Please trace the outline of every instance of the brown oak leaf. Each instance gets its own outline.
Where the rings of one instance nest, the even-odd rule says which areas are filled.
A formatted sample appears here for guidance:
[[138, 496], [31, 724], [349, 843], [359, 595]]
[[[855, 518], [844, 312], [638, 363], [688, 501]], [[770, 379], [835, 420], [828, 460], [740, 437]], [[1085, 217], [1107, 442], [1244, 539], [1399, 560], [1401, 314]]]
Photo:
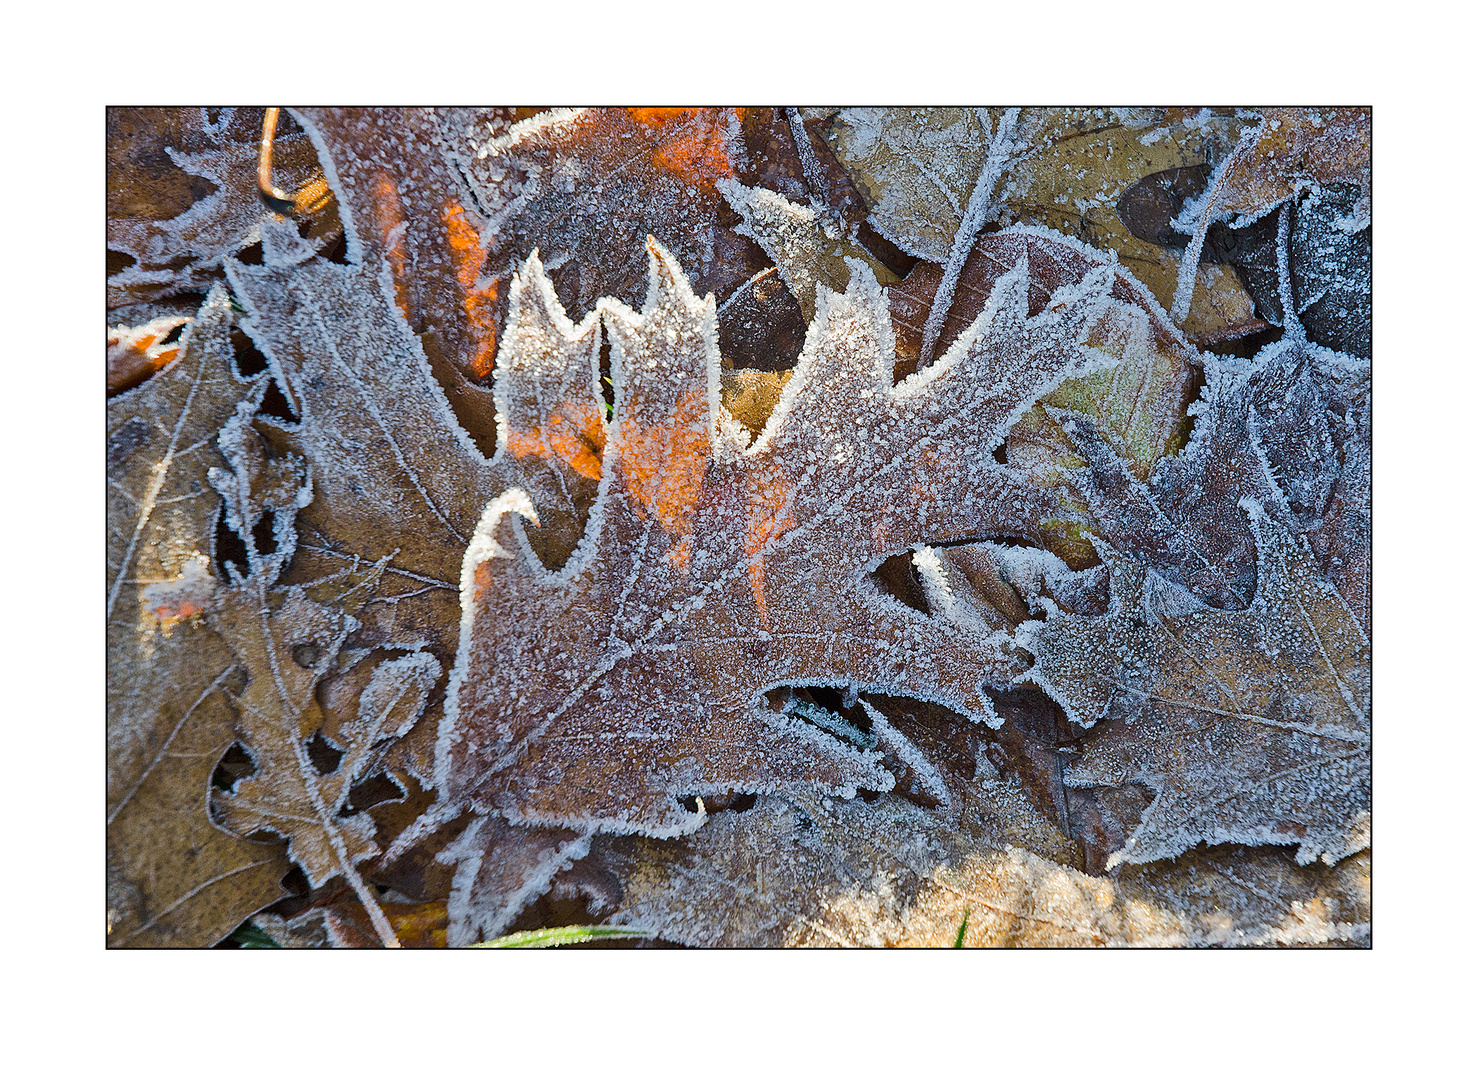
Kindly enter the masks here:
[[231, 338], [236, 319], [225, 288], [216, 288], [185, 331], [177, 358], [144, 384], [108, 402], [107, 606], [108, 772], [107, 780], [109, 944], [208, 946], [231, 932], [245, 917], [281, 896], [280, 880], [289, 867], [281, 845], [251, 843], [226, 831], [208, 817], [209, 784], [216, 763], [236, 738], [228, 696], [245, 675], [200, 619], [219, 586], [210, 568], [220, 501], [209, 482], [210, 469], [226, 464], [215, 437], [241, 406], [252, 410], [265, 388], [263, 379], [242, 380], [235, 371]]
[[[892, 786], [870, 741], [820, 730], [801, 710], [765, 707], [764, 690], [784, 685], [855, 685], [946, 703], [972, 719], [998, 724], [980, 684], [1007, 680], [1021, 668], [998, 631], [940, 623], [881, 594], [867, 574], [885, 558], [924, 542], [1029, 532], [1045, 497], [995, 461], [990, 452], [1024, 408], [1063, 379], [1101, 361], [1080, 342], [1108, 299], [1111, 277], [1097, 270], [1060, 290], [1042, 314], [1028, 316], [1026, 262], [1001, 279], [986, 311], [937, 363], [895, 387], [891, 328], [883, 295], [867, 268], [858, 265], [846, 294], [824, 293], [800, 363], [758, 441], [720, 408], [713, 302], [697, 300], [672, 257], [651, 241], [651, 283], [643, 312], [604, 300], [599, 314], [611, 337], [615, 407], [600, 456], [600, 490], [581, 543], [564, 567], [546, 568], [534, 554], [521, 521], [538, 522], [540, 509], [527, 490], [510, 486], [485, 511], [463, 567], [464, 631], [437, 751], [437, 783], [449, 812], [466, 807], [526, 824], [676, 835], [699, 827], [705, 814], [681, 803], [738, 790], [844, 793]], [[575, 433], [602, 416], [587, 325], [571, 326], [537, 261], [531, 259], [515, 288], [498, 383], [500, 396], [540, 402], [546, 429]], [[511, 440], [498, 459], [510, 480], [519, 474]]]
[[1146, 784], [1157, 793], [1133, 834], [1108, 863], [1139, 863], [1174, 857], [1199, 843], [1298, 844], [1297, 860], [1334, 862], [1368, 845], [1370, 785], [1370, 643], [1347, 606], [1294, 536], [1268, 519], [1257, 500], [1242, 503], [1251, 520], [1258, 547], [1258, 589], [1247, 612], [1225, 612], [1206, 606], [1105, 546], [1100, 550], [1111, 571], [1112, 602], [1108, 614], [1097, 618], [1065, 614], [1019, 627], [1016, 640], [1037, 659], [1025, 677], [1048, 691], [1078, 725], [1093, 729], [1067, 776], [1071, 786]]

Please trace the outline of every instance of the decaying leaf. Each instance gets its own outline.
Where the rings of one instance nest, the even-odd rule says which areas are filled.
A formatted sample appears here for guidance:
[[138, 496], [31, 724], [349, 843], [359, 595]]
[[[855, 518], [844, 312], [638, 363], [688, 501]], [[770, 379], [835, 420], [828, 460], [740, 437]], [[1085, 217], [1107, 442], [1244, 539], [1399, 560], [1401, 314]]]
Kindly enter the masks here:
[[[500, 315], [498, 284], [483, 275], [487, 249], [484, 218], [457, 171], [457, 155], [469, 145], [466, 137], [457, 138], [453, 118], [423, 109], [359, 109], [329, 108], [295, 112], [333, 166], [335, 189], [343, 200], [352, 232], [347, 256], [378, 273], [383, 258], [391, 271], [396, 305], [431, 357], [451, 369], [442, 374], [449, 394], [475, 395], [475, 383], [490, 374], [496, 350], [497, 321]], [[486, 139], [489, 126], [506, 131], [507, 121], [494, 110], [467, 110], [460, 119]], [[391, 151], [409, 144], [422, 149], [412, 156]]]
[[1371, 154], [1371, 113], [1367, 108], [1332, 108], [1326, 109], [1268, 108], [1261, 111], [1261, 122], [1253, 138], [1227, 162], [1219, 180], [1219, 190], [1207, 210], [1217, 214], [1237, 214], [1250, 222], [1292, 197], [1302, 184], [1326, 186], [1341, 182], [1356, 182], [1365, 194], [1365, 204], [1354, 214], [1356, 221], [1368, 221]]
[[[116, 135], [110, 140], [108, 249], [129, 262], [109, 275], [109, 308], [152, 301], [182, 292], [202, 292], [221, 279], [222, 260], [258, 242], [260, 222], [271, 219], [258, 191], [257, 165], [262, 129], [262, 110], [246, 108], [202, 109], [110, 109], [108, 120]], [[279, 186], [293, 192], [314, 177], [319, 167], [313, 146], [301, 131], [282, 131], [275, 143], [274, 176]]]
[[842, 110], [837, 117], [829, 140], [872, 208], [869, 219], [878, 231], [902, 250], [942, 265], [948, 258], [990, 149], [992, 132], [1001, 110], [957, 108], [873, 108]]
[[850, 262], [863, 261], [882, 285], [898, 280], [896, 276], [862, 246], [842, 232], [829, 218], [764, 188], [747, 188], [733, 180], [719, 184], [720, 190], [745, 221], [740, 231], [754, 239], [774, 262], [791, 295], [798, 301], [807, 324], [814, 318], [819, 287], [842, 293], [851, 277]]
[[[1071, 852], [1063, 837], [1007, 780], [990, 778], [988, 765], [956, 824], [886, 794], [872, 804], [762, 799], [751, 810], [719, 812], [694, 836], [666, 842], [639, 837], [598, 837], [589, 859], [555, 886], [586, 895], [610, 923], [652, 930], [669, 940], [693, 946], [938, 947], [954, 944], [963, 922], [967, 946], [1124, 947], [1368, 944], [1370, 929], [1369, 856], [1359, 855], [1335, 866], [1301, 866], [1278, 849], [1221, 847], [1148, 866], [1125, 866], [1113, 877], [1092, 877], [1070, 868]], [[622, 882], [614, 893], [596, 875]]]
[[1369, 642], [1347, 607], [1294, 537], [1271, 522], [1256, 501], [1245, 500], [1258, 547], [1258, 590], [1247, 612], [1220, 612], [1178, 592], [1106, 546], [1101, 551], [1111, 570], [1112, 603], [1108, 615], [1092, 618], [1066, 614], [1018, 629], [1017, 638], [1037, 659], [1027, 677], [1048, 691], [1076, 723], [1095, 730], [1069, 772], [1069, 785], [1147, 783], [1157, 794], [1125, 847], [1109, 861], [1148, 862], [1175, 856], [1199, 843], [1298, 843], [1301, 865], [1321, 856], [1331, 864], [1368, 844], [1370, 723]]
[[110, 112], [108, 901], [111, 945], [210, 945], [250, 915], [279, 944], [441, 947], [593, 918], [692, 945], [1368, 945], [1370, 460], [1368, 113], [1334, 110], [768, 109], [296, 109], [273, 144], [275, 181], [300, 193], [291, 221], [266, 211], [255, 188], [259, 110]]
[[[946, 627], [880, 593], [866, 576], [882, 559], [922, 541], [1022, 531], [1042, 499], [989, 455], [1026, 403], [1097, 360], [1078, 343], [1107, 300], [1110, 278], [1098, 270], [1056, 292], [1048, 311], [1028, 318], [1026, 261], [1001, 280], [985, 313], [937, 364], [894, 387], [890, 323], [881, 292], [866, 267], [857, 267], [847, 294], [824, 294], [805, 352], [762, 436], [755, 442], [717, 406], [718, 366], [712, 300], [698, 302], [672, 258], [652, 243], [652, 284], [641, 315], [610, 301], [600, 311], [611, 336], [616, 405], [600, 461], [601, 489], [579, 548], [564, 567], [547, 568], [538, 561], [517, 518], [538, 522], [538, 507], [523, 489], [510, 488], [488, 506], [463, 566], [463, 604], [468, 616], [438, 747], [437, 782], [448, 813], [467, 807], [529, 825], [675, 835], [700, 827], [706, 814], [680, 804], [737, 790], [846, 794], [893, 785], [870, 740], [818, 730], [804, 710], [766, 707], [763, 691], [781, 685], [852, 684], [950, 703], [967, 717], [999, 724], [979, 686], [1021, 670], [999, 635], [979, 623]], [[589, 330], [569, 324], [537, 261], [531, 260], [516, 286], [497, 386], [506, 400], [539, 402], [545, 430], [569, 418], [601, 416]], [[938, 498], [941, 473], [959, 478], [980, 498], [952, 503]], [[500, 466], [518, 460], [512, 442], [500, 450]]]
[[[949, 633], [876, 591], [865, 576], [882, 558], [922, 541], [1020, 533], [1039, 499], [988, 454], [1026, 403], [1093, 361], [1078, 342], [1105, 302], [1108, 280], [1098, 271], [1056, 293], [1049, 311], [1029, 319], [1025, 262], [1001, 281], [986, 312], [941, 362], [894, 388], [890, 327], [881, 292], [862, 267], [845, 295], [826, 294], [799, 365], [764, 433], [755, 444], [719, 410], [712, 302], [697, 301], [675, 262], [652, 244], [652, 285], [641, 315], [612, 302], [601, 310], [611, 336], [616, 409], [601, 464], [602, 488], [580, 547], [564, 568], [547, 569], [534, 557], [516, 517], [539, 520], [526, 491], [509, 488], [487, 507], [463, 568], [463, 605], [468, 615], [438, 760], [438, 783], [447, 802], [547, 825], [592, 825], [659, 835], [690, 831], [703, 821], [677, 798], [739, 790], [843, 791], [889, 785], [870, 757], [758, 703], [769, 685], [853, 682], [954, 704], [964, 715], [993, 718], [978, 683], [1012, 669], [998, 638]], [[586, 366], [584, 388], [540, 363], [561, 350], [570, 366], [589, 356], [534, 261], [516, 290], [511, 322], [531, 341], [555, 344], [500, 357], [500, 393], [537, 398], [548, 412], [600, 417], [594, 365]], [[943, 472], [980, 497], [950, 503], [931, 478]], [[585, 391], [584, 405], [564, 406], [561, 387]], [[591, 741], [604, 747], [597, 761], [583, 749]]]
[[135, 328], [121, 325], [109, 330], [107, 345], [107, 387], [110, 395], [135, 386], [149, 375], [165, 366], [179, 354], [179, 347], [175, 340], [190, 318], [186, 316], [162, 316]]
[[658, 234], [692, 275], [696, 289], [726, 295], [755, 272], [744, 257], [742, 239], [720, 228], [720, 216], [727, 211], [716, 185], [737, 175], [733, 149], [740, 139], [740, 113], [731, 109], [619, 109], [554, 110], [522, 122], [470, 155], [464, 166], [489, 221], [489, 271], [506, 283], [522, 259], [537, 249], [565, 306], [580, 315], [592, 310], [598, 298], [608, 295], [634, 305], [645, 292], [646, 270], [642, 244], [647, 235]]
[[1302, 190], [1344, 183], [1358, 183], [1362, 196], [1341, 227], [1345, 233], [1356, 234], [1370, 224], [1370, 184], [1371, 120], [1368, 108], [1290, 109], [1263, 109], [1259, 125], [1244, 132], [1236, 147], [1224, 157], [1204, 195], [1183, 210], [1176, 226], [1191, 235], [1172, 303], [1168, 305], [1173, 318], [1184, 319], [1192, 301], [1193, 271], [1213, 222], [1234, 217], [1233, 228], [1248, 226]]
[[388, 559], [362, 612], [361, 644], [398, 646], [426, 642], [446, 657], [452, 655], [459, 617], [456, 586], [460, 555], [470, 540], [479, 507], [493, 496], [491, 467], [455, 419], [427, 363], [423, 350], [394, 305], [394, 281], [385, 262], [344, 266], [316, 257], [291, 227], [264, 226], [265, 265], [228, 264], [229, 279], [250, 315], [242, 323], [269, 360], [299, 421], [263, 428], [278, 453], [303, 457], [311, 471], [315, 496], [296, 517], [300, 538], [284, 586], [339, 581], [346, 591], [371, 568]]
[[224, 288], [216, 288], [180, 341], [178, 358], [143, 385], [110, 400], [108, 411], [108, 845], [109, 943], [122, 945], [201, 944], [220, 939], [254, 911], [282, 895], [279, 882], [289, 867], [280, 845], [249, 843], [212, 823], [206, 811], [214, 765], [236, 738], [229, 694], [243, 675], [224, 646], [203, 626], [201, 617], [219, 587], [210, 567], [220, 500], [209, 484], [210, 469], [225, 465], [215, 437], [243, 404], [249, 409], [263, 392], [262, 379], [242, 380], [234, 370], [230, 337], [235, 318]]

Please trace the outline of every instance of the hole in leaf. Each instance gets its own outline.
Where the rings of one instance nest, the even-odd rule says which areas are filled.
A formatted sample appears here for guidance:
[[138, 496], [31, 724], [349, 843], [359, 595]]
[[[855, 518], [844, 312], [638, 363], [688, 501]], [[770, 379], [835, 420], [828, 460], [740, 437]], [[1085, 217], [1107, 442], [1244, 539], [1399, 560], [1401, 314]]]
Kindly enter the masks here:
[[610, 375], [611, 371], [610, 362], [610, 340], [603, 335], [600, 350], [600, 386], [606, 409], [607, 419], [612, 415], [614, 406], [614, 387]]
[[261, 242], [257, 241], [238, 252], [236, 257], [239, 262], [245, 265], [253, 265], [258, 266], [263, 265], [263, 250]]
[[993, 453], [994, 459], [1000, 464], [1004, 466], [1009, 465], [1007, 441], [1003, 441], [1000, 445], [996, 447]]
[[[1252, 359], [1266, 346], [1281, 339], [1283, 332], [1281, 327], [1269, 326], [1266, 330], [1218, 343], [1211, 350], [1222, 355], [1228, 355], [1243, 359]], [[1196, 371], [1204, 386], [1204, 375], [1198, 367]]]
[[234, 792], [238, 783], [256, 772], [256, 762], [242, 743], [236, 742], [230, 746], [217, 764], [211, 778], [211, 784], [216, 789], [229, 792]]
[[110, 277], [136, 264], [137, 261], [135, 257], [125, 252], [108, 249], [106, 255], [106, 273]]
[[250, 562], [247, 548], [243, 538], [232, 529], [227, 522], [226, 506], [223, 500], [219, 509], [215, 528], [213, 550], [213, 566], [219, 578], [227, 583], [231, 581], [230, 569], [234, 569], [242, 578], [250, 574]]
[[856, 687], [801, 686], [776, 688], [766, 693], [767, 703], [773, 710], [810, 724], [841, 742], [863, 749], [871, 749], [877, 746], [877, 738], [871, 734], [872, 720], [858, 703]]
[[756, 805], [757, 797], [754, 793], [741, 793], [732, 800], [726, 808], [736, 813], [743, 813], [749, 811]]
[[697, 813], [699, 809], [698, 802], [698, 797], [693, 794], [688, 796], [681, 797], [677, 800], [689, 813]]
[[880, 234], [868, 222], [863, 221], [857, 231], [857, 242], [901, 279], [906, 277], [920, 260], [904, 252]]
[[319, 256], [329, 261], [341, 265], [348, 265], [347, 233], [340, 229], [332, 241], [319, 252]]
[[340, 812], [340, 816], [350, 816], [384, 802], [399, 801], [407, 796], [403, 788], [384, 772], [379, 772], [361, 781], [350, 789], [344, 808]]
[[[305, 873], [301, 867], [294, 865], [280, 880], [281, 886], [290, 894], [290, 898], [303, 898], [309, 896], [312, 890]], [[276, 906], [275, 904], [271, 910], [277, 913]]]
[[322, 658], [323, 650], [319, 644], [312, 642], [294, 644], [289, 652], [293, 660], [298, 666], [307, 670], [313, 670]]
[[275, 516], [272, 511], [266, 510], [252, 527], [253, 540], [256, 552], [260, 555], [269, 555], [275, 553], [277, 549], [277, 543], [274, 530]]
[[925, 614], [930, 614], [925, 593], [913, 562], [913, 553], [909, 551], [888, 557], [870, 575], [875, 585], [883, 592], [908, 607]]
[[263, 396], [262, 401], [258, 408], [258, 415], [268, 416], [285, 424], [294, 425], [300, 422], [300, 418], [291, 405], [274, 377], [270, 382]]
[[320, 775], [328, 775], [336, 771], [343, 757], [343, 752], [329, 744], [320, 731], [307, 741], [306, 748], [311, 763]]
[[238, 375], [245, 380], [267, 371], [268, 365], [266, 358], [247, 334], [239, 328], [232, 328], [229, 337], [233, 352], [233, 361]]

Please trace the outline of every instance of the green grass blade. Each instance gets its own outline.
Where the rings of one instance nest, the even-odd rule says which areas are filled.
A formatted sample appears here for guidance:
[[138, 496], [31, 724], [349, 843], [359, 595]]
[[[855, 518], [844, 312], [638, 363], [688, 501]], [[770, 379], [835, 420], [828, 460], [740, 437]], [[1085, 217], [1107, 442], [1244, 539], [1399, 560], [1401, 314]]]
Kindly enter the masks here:
[[469, 946], [469, 948], [545, 948], [585, 942], [602, 939], [652, 938], [656, 931], [618, 926], [566, 926], [518, 932]]
[[958, 929], [953, 948], [959, 949], [964, 947], [965, 936], [968, 923], [969, 909], [965, 909], [963, 920]]

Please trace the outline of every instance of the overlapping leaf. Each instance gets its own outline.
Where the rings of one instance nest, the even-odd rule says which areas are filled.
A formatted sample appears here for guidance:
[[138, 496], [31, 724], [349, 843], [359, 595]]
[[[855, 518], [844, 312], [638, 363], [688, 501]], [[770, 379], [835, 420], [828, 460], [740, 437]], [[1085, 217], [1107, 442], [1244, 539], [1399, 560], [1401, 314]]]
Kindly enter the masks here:
[[217, 288], [186, 332], [176, 361], [142, 386], [111, 400], [108, 412], [108, 859], [110, 943], [130, 945], [203, 944], [222, 938], [253, 911], [281, 895], [279, 881], [288, 868], [280, 846], [250, 843], [212, 824], [206, 808], [215, 763], [236, 738], [228, 694], [245, 675], [199, 619], [218, 587], [210, 568], [220, 501], [209, 482], [210, 469], [226, 464], [215, 437], [242, 404], [249, 410], [264, 390], [261, 380], [244, 381], [234, 371], [230, 338], [235, 319], [225, 290]]
[[1067, 782], [1080, 786], [1143, 781], [1157, 794], [1122, 851], [1109, 861], [1145, 862], [1173, 857], [1199, 843], [1298, 843], [1300, 864], [1322, 856], [1330, 864], [1368, 844], [1370, 715], [1369, 642], [1346, 605], [1291, 535], [1271, 522], [1255, 501], [1244, 501], [1258, 545], [1258, 589], [1247, 612], [1223, 612], [1203, 605], [1105, 547], [1102, 552], [1111, 569], [1112, 602], [1108, 614], [1095, 618], [1064, 615], [1018, 629], [1017, 638], [1037, 660], [1027, 677], [1048, 691], [1080, 726], [1096, 728]]

